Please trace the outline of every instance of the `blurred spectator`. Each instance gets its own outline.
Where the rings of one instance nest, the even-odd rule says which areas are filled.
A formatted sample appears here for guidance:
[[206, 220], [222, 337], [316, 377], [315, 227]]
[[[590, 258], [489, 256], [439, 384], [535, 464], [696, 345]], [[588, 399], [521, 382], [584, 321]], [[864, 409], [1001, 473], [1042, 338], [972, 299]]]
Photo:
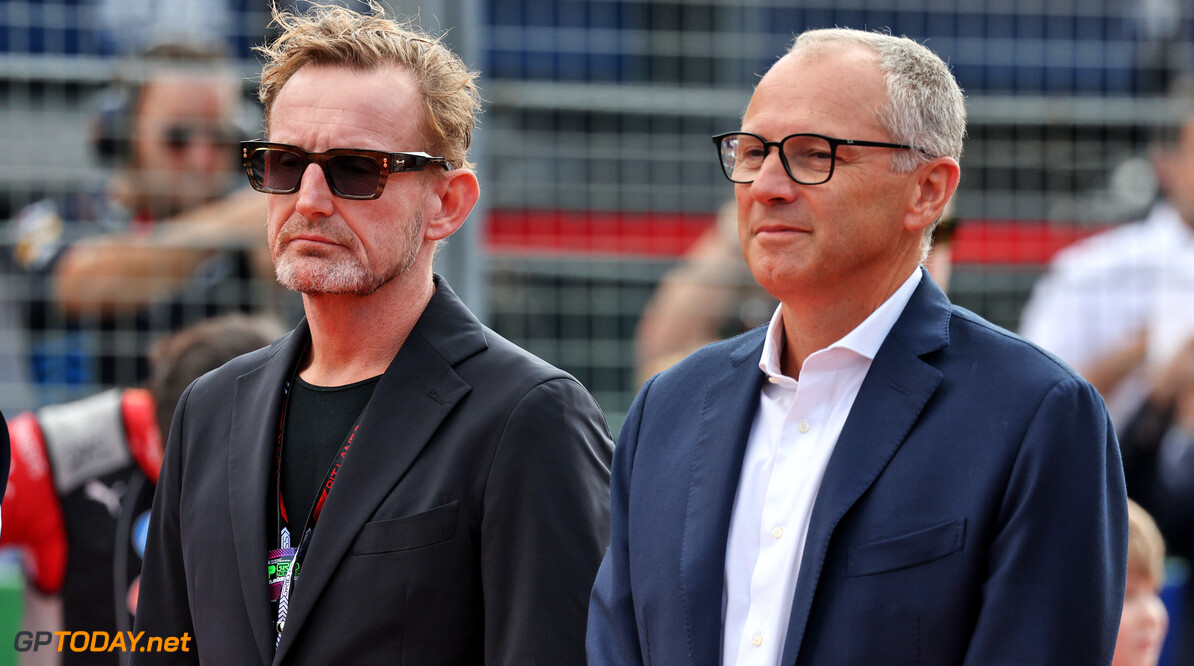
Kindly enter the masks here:
[[[779, 303], [753, 279], [742, 254], [739, 243], [736, 203], [731, 200], [719, 210], [714, 224], [697, 241], [680, 264], [667, 272], [643, 312], [635, 334], [637, 378], [640, 384], [706, 344], [730, 337], [768, 323]], [[952, 199], [933, 233], [933, 248], [924, 264], [943, 291], [948, 289], [951, 271], [952, 239], [957, 222]]]
[[263, 249], [265, 204], [249, 190], [232, 192], [238, 161], [234, 143], [253, 130], [237, 75], [217, 53], [186, 45], [161, 45], [146, 54], [138, 71], [108, 93], [108, 102], [95, 123], [96, 154], [117, 168], [106, 194], [99, 198], [77, 197], [65, 202], [43, 201], [29, 206], [15, 219], [16, 259], [33, 277], [39, 295], [29, 307], [33, 380], [39, 384], [128, 385], [143, 381], [149, 368], [143, 354], [154, 337], [205, 317], [229, 311], [250, 311], [277, 298], [268, 255]]
[[1153, 520], [1143, 508], [1129, 499], [1128, 510], [1128, 555], [1125, 599], [1113, 658], [1111, 666], [1157, 666], [1168, 627], [1168, 613], [1159, 595], [1164, 579], [1165, 544]]
[[1120, 440], [1129, 495], [1153, 515], [1173, 553], [1188, 558], [1194, 558], [1194, 339], [1181, 350], [1156, 382], [1138, 410], [1121, 429]]
[[[62, 595], [62, 628], [71, 631], [120, 631], [130, 629], [149, 511], [162, 455], [162, 447], [178, 398], [194, 379], [235, 357], [264, 346], [286, 331], [280, 322], [272, 318], [234, 314], [206, 320], [158, 342], [152, 355], [152, 374], [145, 389], [113, 389], [84, 399], [17, 415], [3, 434], [15, 443], [12, 455], [12, 481], [1, 510], [5, 529], [0, 537], [0, 545], [23, 547], [28, 580], [41, 594]], [[64, 663], [117, 663], [119, 653], [82, 653], [62, 652]], [[32, 631], [52, 630], [57, 627], [31, 626]]]
[[1188, 306], [1194, 299], [1194, 89], [1185, 81], [1174, 94], [1175, 123], [1159, 134], [1151, 155], [1163, 197], [1142, 221], [1124, 225], [1081, 241], [1060, 252], [1035, 287], [1022, 315], [1021, 334], [1062, 358], [1085, 377], [1103, 394], [1113, 418], [1120, 425], [1140, 404], [1142, 398], [1186, 339], [1194, 333], [1194, 309]]
[[[1172, 554], [1189, 560], [1194, 559], [1194, 340], [1189, 340], [1157, 379], [1136, 413], [1124, 423], [1120, 437], [1128, 494], [1153, 516]], [[1194, 663], [1194, 616], [1188, 612], [1179, 621], [1176, 640], [1180, 657], [1177, 663]], [[1183, 604], [1187, 608], [1194, 607], [1194, 592], [1187, 583]]]

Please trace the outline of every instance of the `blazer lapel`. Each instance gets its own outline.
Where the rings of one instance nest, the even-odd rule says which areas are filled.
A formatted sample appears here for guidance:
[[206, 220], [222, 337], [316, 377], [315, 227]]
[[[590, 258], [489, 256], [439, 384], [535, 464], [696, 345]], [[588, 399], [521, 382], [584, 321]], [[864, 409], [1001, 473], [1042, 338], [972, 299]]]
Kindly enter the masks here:
[[698, 428], [699, 438], [693, 449], [687, 506], [681, 548], [682, 601], [691, 644], [690, 663], [718, 664], [720, 660], [722, 600], [723, 594], [725, 557], [730, 521], [746, 445], [757, 407], [764, 374], [758, 369], [766, 328], [761, 328], [744, 336], [740, 345], [731, 353], [730, 362], [722, 373], [712, 377], [704, 392]]
[[815, 501], [800, 569], [781, 663], [789, 666], [795, 664], [833, 531], [843, 516], [874, 482], [898, 450], [943, 376], [937, 369], [921, 360], [920, 356], [947, 346], [950, 312], [948, 299], [926, 274], [878, 352], [866, 376], [829, 461]]
[[279, 425], [284, 386], [307, 343], [308, 332], [305, 320], [291, 334], [278, 342], [267, 361], [256, 369], [237, 378], [233, 400], [228, 450], [229, 506], [236, 557], [250, 626], [264, 665], [272, 662], [275, 634], [269, 617], [270, 609], [265, 561], [269, 545], [269, 522], [265, 517], [268, 488], [272, 478], [272, 458]]
[[355, 441], [340, 470], [334, 490], [328, 495], [292, 596], [285, 630], [273, 663], [281, 663], [317, 603], [319, 597], [362, 528], [432, 438], [444, 418], [472, 388], [454, 372], [452, 365], [486, 348], [482, 327], [444, 283], [440, 281], [438, 291], [377, 385], [374, 394], [362, 414]]

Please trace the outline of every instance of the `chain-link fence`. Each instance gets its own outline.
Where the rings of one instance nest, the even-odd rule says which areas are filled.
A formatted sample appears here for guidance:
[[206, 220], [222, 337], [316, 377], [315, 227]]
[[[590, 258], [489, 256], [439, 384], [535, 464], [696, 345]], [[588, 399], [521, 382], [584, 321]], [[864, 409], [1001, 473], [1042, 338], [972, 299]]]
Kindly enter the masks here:
[[[471, 220], [481, 237], [455, 269], [481, 271], [487, 321], [501, 333], [577, 375], [595, 394], [616, 428], [638, 385], [634, 339], [641, 313], [661, 277], [682, 260], [733, 192], [718, 171], [709, 134], [736, 128], [754, 82], [804, 28], [834, 25], [885, 29], [923, 41], [949, 62], [968, 96], [970, 124], [956, 209], [962, 222], [955, 240], [954, 300], [1011, 329], [1031, 285], [1051, 253], [1079, 236], [1140, 214], [1156, 194], [1145, 152], [1151, 131], [1165, 120], [1164, 92], [1193, 64], [1189, 12], [1183, 3], [1110, 1], [808, 0], [802, 3], [743, 1], [507, 0], [489, 3], [443, 2], [418, 14], [428, 29], [448, 29], [444, 16], [474, 16], [475, 29], [448, 39], [467, 38], [482, 75], [487, 108], [479, 135], [485, 211]], [[113, 173], [92, 159], [95, 120], [104, 114], [101, 94], [126, 68], [128, 54], [166, 39], [197, 36], [223, 44], [245, 81], [245, 100], [251, 100], [251, 78], [258, 69], [249, 48], [267, 33], [268, 11], [262, 0], [153, 3], [109, 0], [0, 1], [0, 113], [0, 218], [13, 219], [43, 199], [58, 203], [65, 236], [87, 227], [71, 217], [88, 213], [69, 204], [83, 194], [103, 195]], [[25, 338], [25, 348], [6, 343], [0, 404], [6, 411], [93, 390], [106, 381], [135, 382], [137, 369], [106, 376], [96, 370], [96, 357], [138, 357], [163, 325], [140, 327], [100, 318], [70, 320], [56, 310], [53, 277], [23, 272], [14, 256], [30, 251], [28, 231], [9, 226], [0, 325]], [[394, 2], [406, 14], [419, 9]], [[256, 272], [232, 271], [251, 280]]]

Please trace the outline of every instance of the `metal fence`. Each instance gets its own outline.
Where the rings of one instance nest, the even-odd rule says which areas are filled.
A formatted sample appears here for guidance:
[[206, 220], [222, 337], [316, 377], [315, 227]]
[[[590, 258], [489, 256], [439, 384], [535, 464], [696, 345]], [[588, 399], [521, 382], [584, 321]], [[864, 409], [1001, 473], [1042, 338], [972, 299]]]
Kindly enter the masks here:
[[[1155, 195], [1144, 153], [1151, 130], [1166, 119], [1162, 96], [1173, 80], [1192, 66], [1190, 18], [1185, 3], [1048, 0], [808, 0], [799, 3], [731, 0], [504, 0], [500, 2], [443, 2], [422, 6], [418, 20], [431, 29], [453, 28], [444, 17], [476, 22], [466, 31], [448, 32], [482, 73], [487, 109], [478, 135], [485, 209], [470, 222], [479, 234], [452, 272], [480, 271], [487, 320], [499, 332], [575, 374], [592, 390], [616, 427], [638, 386], [633, 341], [640, 313], [662, 275], [677, 264], [732, 192], [716, 168], [709, 134], [736, 128], [754, 81], [804, 28], [832, 26], [883, 28], [921, 40], [948, 60], [968, 96], [970, 124], [957, 207], [961, 218], [952, 295], [956, 301], [1005, 326], [1015, 328], [1023, 301], [1049, 255], [1075, 237], [1138, 215]], [[258, 68], [248, 48], [265, 34], [268, 17], [262, 0], [153, 3], [109, 0], [0, 1], [0, 166], [0, 217], [11, 218], [31, 202], [102, 189], [108, 174], [88, 158], [88, 127], [95, 99], [133, 48], [158, 38], [195, 30], [223, 39], [248, 79]], [[48, 392], [9, 378], [0, 399], [5, 411], [99, 388], [87, 383]], [[9, 270], [0, 300], [20, 323], [43, 286]], [[144, 337], [124, 336], [131, 355], [148, 342]], [[28, 365], [17, 351], [8, 360], [18, 376]], [[393, 3], [405, 14], [420, 9], [409, 3]]]

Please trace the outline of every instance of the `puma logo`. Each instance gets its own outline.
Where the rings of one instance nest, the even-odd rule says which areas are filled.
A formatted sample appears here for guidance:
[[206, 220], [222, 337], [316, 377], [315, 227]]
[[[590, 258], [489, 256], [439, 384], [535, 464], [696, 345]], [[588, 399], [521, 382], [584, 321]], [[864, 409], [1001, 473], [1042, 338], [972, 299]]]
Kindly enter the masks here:
[[87, 482], [84, 487], [84, 494], [89, 499], [104, 505], [113, 518], [117, 517], [120, 511], [121, 501], [126, 491], [126, 487], [123, 481], [117, 481], [110, 487], [97, 480], [93, 479]]

